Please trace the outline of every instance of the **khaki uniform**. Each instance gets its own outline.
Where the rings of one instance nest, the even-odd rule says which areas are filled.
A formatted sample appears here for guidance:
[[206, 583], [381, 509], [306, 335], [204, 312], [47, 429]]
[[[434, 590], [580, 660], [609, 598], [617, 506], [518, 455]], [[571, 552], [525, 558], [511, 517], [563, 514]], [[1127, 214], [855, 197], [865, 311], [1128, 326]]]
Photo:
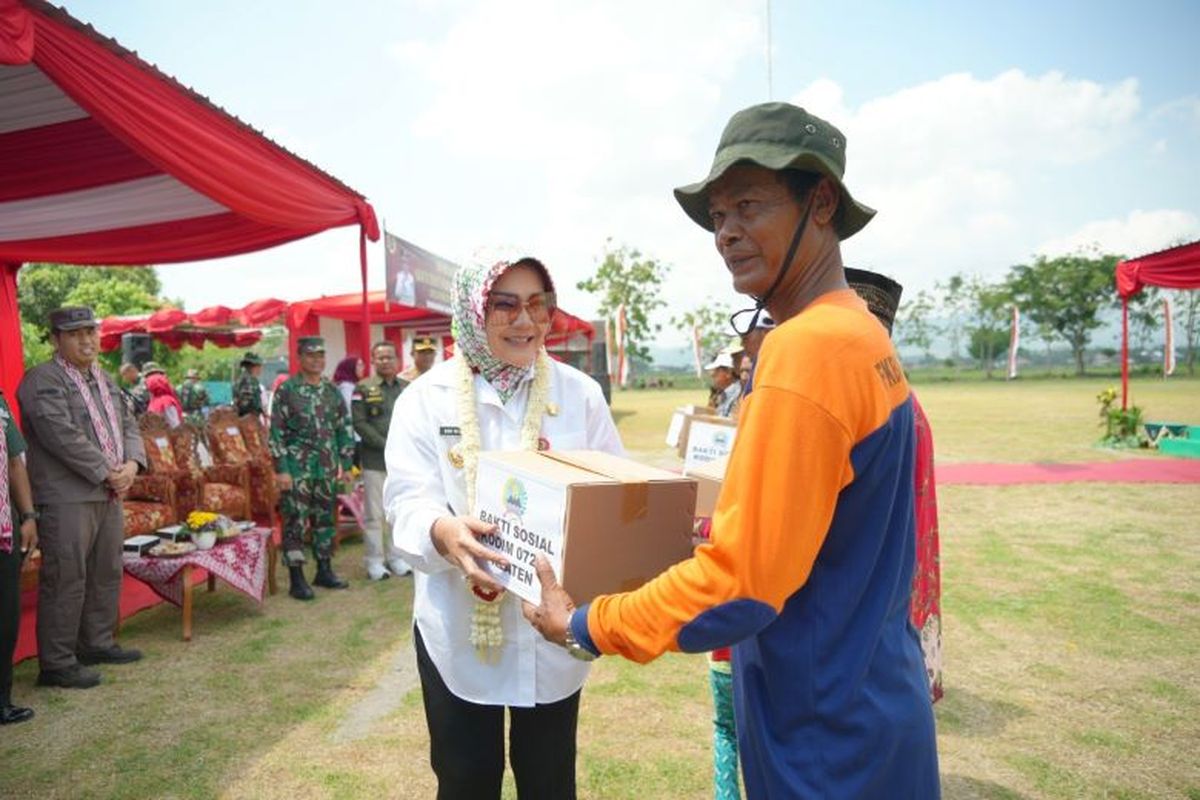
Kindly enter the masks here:
[[384, 453], [394, 404], [409, 382], [398, 377], [388, 384], [376, 375], [358, 384], [352, 397], [352, 418], [355, 431], [361, 439], [361, 452], [365, 493], [366, 518], [364, 535], [365, 559], [368, 569], [373, 565], [382, 566], [386, 554], [389, 564], [402, 557], [392, 542], [390, 526], [386, 521], [383, 506], [383, 487], [386, 476], [386, 463]]
[[[110, 469], [97, 438], [86, 405], [68, 374], [52, 360], [28, 371], [17, 390], [27, 442], [27, 466], [35, 502], [42, 514], [39, 526], [39, 540], [43, 558], [39, 574], [37, 632], [41, 670], [63, 670], [76, 664], [76, 652], [105, 650], [113, 646], [122, 576], [123, 507], [120, 499], [111, 499], [105, 482]], [[119, 418], [119, 429], [111, 433], [124, 443], [124, 458], [145, 467], [146, 458], [134, 416], [123, 402], [115, 381], [105, 373], [108, 391]], [[88, 388], [107, 426], [102, 398], [90, 372], [84, 372]]]

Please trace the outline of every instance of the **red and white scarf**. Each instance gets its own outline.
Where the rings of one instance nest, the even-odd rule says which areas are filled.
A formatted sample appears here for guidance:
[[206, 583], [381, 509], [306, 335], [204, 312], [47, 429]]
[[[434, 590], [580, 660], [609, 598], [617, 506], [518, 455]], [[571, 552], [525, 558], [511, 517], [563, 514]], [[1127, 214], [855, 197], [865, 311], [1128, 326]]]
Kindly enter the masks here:
[[13, 530], [10, 495], [8, 464], [8, 450], [6, 433], [7, 429], [7, 417], [10, 412], [0, 408], [0, 552], [11, 553], [13, 546]]
[[96, 436], [108, 464], [114, 469], [119, 468], [124, 462], [124, 450], [119, 419], [113, 403], [103, 371], [94, 362], [90, 367], [90, 373], [98, 388], [109, 425], [105, 426], [92, 394], [88, 388], [83, 373], [57, 354], [55, 360], [73, 382], [83, 399]]

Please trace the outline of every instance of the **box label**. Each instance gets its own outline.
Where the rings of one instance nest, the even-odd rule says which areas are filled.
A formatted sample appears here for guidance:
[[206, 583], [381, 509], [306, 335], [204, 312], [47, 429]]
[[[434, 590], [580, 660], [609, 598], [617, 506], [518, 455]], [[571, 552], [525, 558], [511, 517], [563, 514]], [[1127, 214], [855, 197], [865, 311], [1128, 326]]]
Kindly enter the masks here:
[[700, 465], [714, 461], [727, 455], [731, 452], [736, 435], [736, 427], [711, 423], [700, 420], [693, 420], [691, 424], [685, 456], [684, 471], [686, 472]]
[[541, 586], [534, 569], [536, 555], [544, 555], [550, 562], [557, 577], [561, 580], [563, 536], [567, 491], [565, 487], [483, 459], [479, 466], [477, 485], [477, 516], [483, 521], [496, 525], [497, 532], [480, 537], [482, 544], [508, 558], [509, 565], [506, 570], [489, 563], [485, 568], [507, 589], [525, 600], [538, 604], [541, 599]]

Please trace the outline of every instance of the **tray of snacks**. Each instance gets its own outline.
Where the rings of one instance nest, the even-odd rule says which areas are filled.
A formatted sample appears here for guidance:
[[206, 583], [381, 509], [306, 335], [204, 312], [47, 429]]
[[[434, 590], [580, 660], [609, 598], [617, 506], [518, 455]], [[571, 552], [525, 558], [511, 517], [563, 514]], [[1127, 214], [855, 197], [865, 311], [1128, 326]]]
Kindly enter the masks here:
[[190, 542], [164, 542], [149, 549], [147, 553], [149, 556], [157, 558], [175, 558], [184, 556], [194, 552], [198, 549], [194, 543]]

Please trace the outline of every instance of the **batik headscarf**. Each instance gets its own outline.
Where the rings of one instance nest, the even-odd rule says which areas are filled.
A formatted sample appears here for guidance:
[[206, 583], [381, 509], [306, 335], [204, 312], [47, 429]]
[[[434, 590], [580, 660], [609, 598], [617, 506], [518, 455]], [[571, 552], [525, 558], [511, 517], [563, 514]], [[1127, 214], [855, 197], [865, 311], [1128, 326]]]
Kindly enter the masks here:
[[535, 258], [518, 256], [477, 262], [459, 269], [455, 276], [452, 316], [452, 332], [455, 339], [456, 355], [463, 358], [495, 388], [502, 402], [506, 403], [533, 374], [533, 366], [516, 366], [503, 361], [492, 354], [487, 341], [486, 324], [486, 303], [493, 286], [510, 267], [522, 262], [528, 263], [540, 273], [545, 284], [545, 291], [553, 291], [553, 283], [544, 265]]

